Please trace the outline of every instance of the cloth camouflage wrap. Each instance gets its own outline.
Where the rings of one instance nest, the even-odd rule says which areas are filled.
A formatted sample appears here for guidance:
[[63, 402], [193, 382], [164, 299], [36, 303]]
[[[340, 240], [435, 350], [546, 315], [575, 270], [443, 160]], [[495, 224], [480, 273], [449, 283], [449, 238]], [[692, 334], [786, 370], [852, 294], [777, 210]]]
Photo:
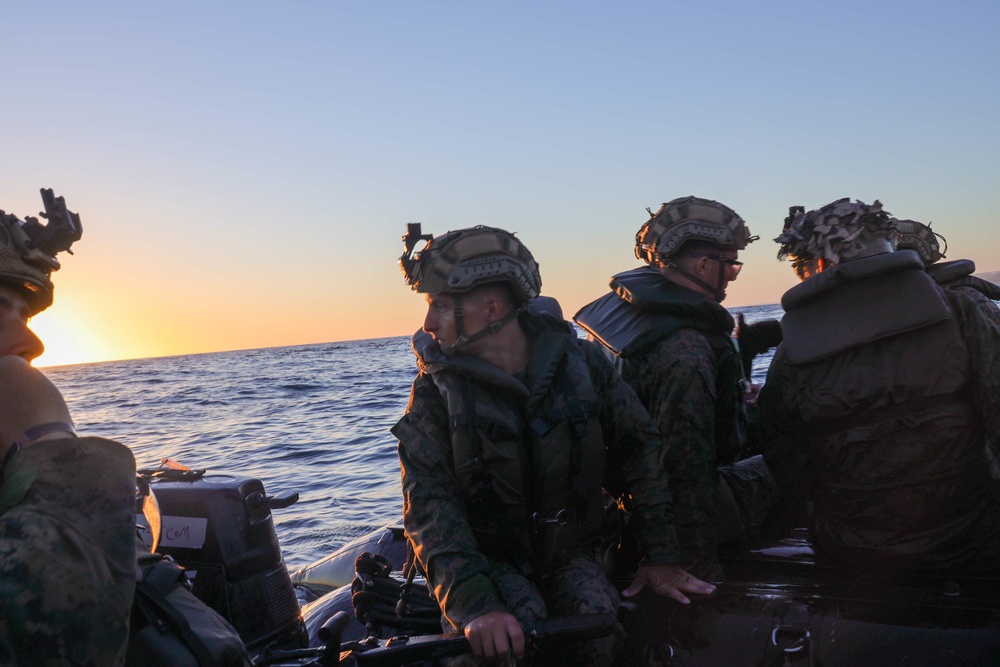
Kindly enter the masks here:
[[860, 249], [866, 246], [876, 239], [884, 238], [894, 242], [896, 235], [896, 220], [882, 209], [882, 205], [877, 199], [871, 206], [859, 200], [851, 202], [849, 198], [843, 198], [815, 210], [804, 212], [798, 211], [787, 219], [783, 233], [774, 240], [781, 245], [778, 254], [780, 260], [787, 258], [822, 258], [835, 263], [851, 257]]
[[73, 242], [79, 240], [82, 234], [82, 225], [78, 215], [67, 210], [64, 199], [53, 195], [52, 190], [43, 189], [41, 193], [47, 211], [41, 215], [50, 219], [47, 224], [39, 224], [37, 219], [29, 216], [22, 221], [15, 216], [0, 210], [0, 282], [11, 285], [20, 291], [28, 303], [32, 316], [52, 305], [54, 288], [49, 275], [61, 267], [55, 256], [58, 252], [68, 251]]
[[891, 570], [944, 570], [972, 575], [979, 570], [996, 572], [1000, 557], [1000, 488], [988, 472], [990, 434], [1000, 434], [1000, 330], [963, 291], [936, 285], [914, 252], [889, 252], [835, 265], [793, 287], [783, 297], [783, 342], [774, 355], [759, 401], [765, 429], [765, 458], [783, 491], [813, 503], [809, 521], [815, 553], [842, 566]]
[[[897, 249], [909, 249], [917, 252], [924, 264], [930, 266], [946, 256], [947, 243], [944, 237], [931, 230], [930, 226], [914, 220], [904, 219], [897, 219], [896, 224], [898, 237], [896, 245]], [[944, 250], [942, 250], [938, 238], [944, 243]]]

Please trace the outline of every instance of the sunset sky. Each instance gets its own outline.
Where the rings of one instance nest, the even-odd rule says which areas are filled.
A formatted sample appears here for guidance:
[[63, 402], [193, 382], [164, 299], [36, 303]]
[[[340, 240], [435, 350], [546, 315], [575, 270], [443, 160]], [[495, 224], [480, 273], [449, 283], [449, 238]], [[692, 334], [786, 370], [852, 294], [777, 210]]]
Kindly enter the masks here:
[[52, 187], [83, 218], [84, 236], [56, 275], [56, 305], [33, 322], [49, 348], [39, 366], [410, 334], [421, 324], [425, 303], [402, 282], [396, 263], [406, 222], [419, 221], [433, 234], [481, 223], [516, 231], [541, 264], [544, 293], [559, 299], [568, 315], [604, 292], [611, 273], [634, 267], [634, 233], [662, 201], [691, 194], [720, 200], [738, 211], [761, 239], [740, 256], [747, 262], [725, 306], [775, 303], [795, 279], [789, 266], [776, 260], [774, 239], [790, 204], [815, 208], [843, 196], [881, 202], [893, 215], [927, 221], [948, 238], [950, 259], [971, 258], [983, 272], [1000, 269], [1000, 225], [997, 220], [1000, 100], [1000, 4], [993, 2], [486, 2], [252, 2], [36, 2], [6, 4], [0, 14], [4, 53], [0, 71], [0, 208], [23, 217], [40, 211], [39, 187]]

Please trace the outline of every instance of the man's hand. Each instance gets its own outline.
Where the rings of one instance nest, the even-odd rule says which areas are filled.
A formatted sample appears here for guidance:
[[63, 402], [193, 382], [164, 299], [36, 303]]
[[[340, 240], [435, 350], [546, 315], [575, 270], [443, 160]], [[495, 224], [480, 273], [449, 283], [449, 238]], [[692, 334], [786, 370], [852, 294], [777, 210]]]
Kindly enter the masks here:
[[[60, 392], [42, 373], [19, 356], [8, 355], [0, 357], [0, 461], [14, 441], [23, 441], [23, 433], [28, 428], [50, 422], [62, 422], [72, 424], [70, 413]], [[39, 437], [30, 443], [20, 442], [24, 446], [46, 439], [66, 437], [65, 433], [52, 433]]]
[[490, 659], [504, 657], [512, 651], [515, 657], [519, 659], [523, 657], [525, 646], [525, 639], [522, 627], [515, 617], [507, 612], [497, 611], [485, 614], [474, 619], [466, 625], [464, 632], [474, 655], [479, 658]]
[[755, 406], [758, 404], [759, 394], [763, 386], [762, 384], [746, 383], [743, 389], [743, 393], [744, 403], [749, 406]]
[[668, 596], [683, 604], [689, 604], [690, 600], [683, 593], [712, 594], [716, 589], [715, 585], [703, 581], [689, 574], [677, 564], [662, 564], [664, 565], [640, 566], [630, 586], [622, 592], [623, 596], [627, 598], [634, 596], [647, 586], [661, 596]]

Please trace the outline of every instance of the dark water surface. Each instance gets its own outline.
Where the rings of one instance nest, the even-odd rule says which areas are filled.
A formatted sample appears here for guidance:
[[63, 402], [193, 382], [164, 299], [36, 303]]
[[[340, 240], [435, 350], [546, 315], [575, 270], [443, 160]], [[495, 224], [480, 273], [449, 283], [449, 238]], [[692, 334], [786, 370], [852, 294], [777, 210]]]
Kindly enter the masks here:
[[[140, 467], [156, 467], [161, 457], [170, 457], [191, 467], [233, 472], [262, 479], [268, 493], [299, 491], [299, 503], [275, 512], [276, 528], [287, 565], [293, 570], [324, 556], [355, 537], [399, 520], [401, 507], [396, 444], [388, 429], [403, 415], [416, 369], [408, 337], [381, 339], [54, 367], [44, 370], [65, 395], [80, 433], [112, 438], [130, 446]], [[734, 308], [750, 321], [781, 316], [780, 305]], [[770, 355], [756, 359], [753, 379], [762, 383]]]

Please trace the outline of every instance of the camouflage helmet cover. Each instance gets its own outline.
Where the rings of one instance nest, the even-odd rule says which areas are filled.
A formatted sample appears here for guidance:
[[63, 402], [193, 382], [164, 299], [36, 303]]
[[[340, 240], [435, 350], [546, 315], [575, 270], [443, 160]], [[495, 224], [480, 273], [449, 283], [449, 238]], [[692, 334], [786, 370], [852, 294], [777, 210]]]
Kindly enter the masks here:
[[[931, 230], [930, 226], [914, 220], [904, 219], [898, 219], [896, 223], [898, 236], [897, 249], [907, 249], [916, 251], [925, 265], [930, 265], [945, 257], [945, 253], [947, 249], [947, 243], [944, 237]], [[938, 241], [939, 237], [944, 244], [943, 251]]]
[[69, 251], [70, 246], [82, 236], [82, 225], [78, 214], [67, 211], [63, 197], [54, 197], [51, 189], [41, 191], [46, 211], [40, 215], [48, 219], [47, 224], [40, 224], [36, 218], [28, 217], [23, 221], [12, 215], [0, 210], [0, 283], [12, 286], [20, 291], [28, 303], [31, 315], [35, 315], [52, 305], [54, 287], [49, 275], [61, 267], [55, 256], [58, 252]]
[[752, 236], [743, 219], [733, 210], [717, 201], [690, 196], [675, 199], [662, 205], [655, 214], [649, 208], [650, 218], [636, 233], [635, 257], [649, 263], [665, 260], [676, 253], [686, 241], [697, 240], [709, 242], [722, 247], [729, 247], [741, 250], [760, 237]]
[[[429, 235], [420, 235], [420, 225], [416, 222], [403, 238], [407, 248], [399, 261], [406, 282], [416, 291], [422, 293], [461, 293], [489, 283], [503, 282], [509, 286], [520, 303], [525, 303], [539, 295], [541, 286], [539, 267], [529, 250], [511, 233], [498, 228], [479, 226], [453, 231], [431, 239]], [[418, 238], [429, 241], [419, 252], [413, 252], [416, 241], [411, 239], [414, 231]]]
[[836, 263], [853, 256], [876, 240], [895, 240], [896, 220], [882, 209], [882, 205], [877, 199], [871, 206], [859, 200], [851, 202], [849, 198], [842, 198], [818, 209], [806, 212], [800, 207], [793, 207], [781, 235], [774, 240], [781, 245], [778, 254], [778, 259], [793, 258], [823, 258]]

